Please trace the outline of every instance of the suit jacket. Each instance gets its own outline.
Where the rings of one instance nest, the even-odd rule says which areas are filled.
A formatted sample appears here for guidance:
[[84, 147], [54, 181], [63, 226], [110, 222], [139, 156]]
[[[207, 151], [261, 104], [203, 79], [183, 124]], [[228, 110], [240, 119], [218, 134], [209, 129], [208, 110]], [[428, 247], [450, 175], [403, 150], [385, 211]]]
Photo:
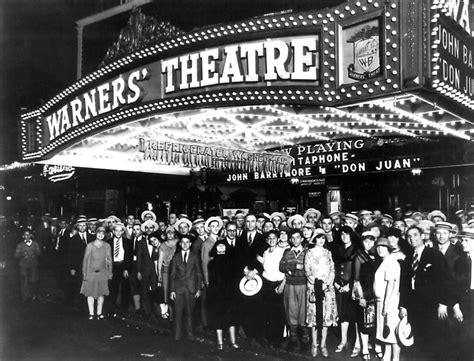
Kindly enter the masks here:
[[[459, 303], [459, 305], [463, 313], [471, 311], [469, 312], [474, 313], [474, 300], [472, 297], [470, 288], [471, 282], [471, 277], [472, 259], [470, 259], [464, 254], [456, 260], [455, 267], [456, 295], [455, 303]], [[471, 314], [471, 319], [474, 315]]]
[[202, 245], [205, 241], [201, 236], [197, 236], [193, 241], [191, 247], [191, 251], [200, 257], [201, 253]]
[[188, 258], [186, 264], [184, 264], [182, 253], [181, 250], [174, 255], [170, 265], [170, 292], [174, 292], [177, 294], [184, 293], [186, 289], [192, 294], [195, 294], [201, 288], [202, 280], [202, 275], [200, 262], [200, 258], [194, 253], [189, 250], [188, 253]]
[[153, 247], [152, 254], [149, 253], [147, 240], [144, 235], [141, 240], [137, 243], [136, 247], [137, 259], [137, 272], [140, 272], [142, 276], [142, 287], [148, 290], [149, 288], [156, 289], [158, 281], [158, 277], [155, 263], [158, 259], [159, 255], [158, 248]]
[[69, 246], [67, 247], [68, 261], [68, 270], [76, 270], [76, 272], [80, 272], [82, 269], [82, 264], [84, 256], [85, 249], [88, 243], [94, 241], [94, 237], [86, 232], [85, 231], [86, 238], [86, 242], [81, 238], [80, 233], [77, 233], [69, 239]]
[[[127, 238], [124, 236], [122, 236], [122, 246], [124, 250], [124, 263], [123, 265], [125, 271], [126, 269], [129, 273], [132, 271], [133, 263], [133, 242], [131, 239]], [[114, 237], [110, 238], [112, 239], [107, 240], [107, 241], [111, 247], [112, 254], [112, 258], [113, 260], [114, 245]]]
[[[412, 267], [414, 254], [408, 255], [403, 265], [404, 269], [401, 273], [400, 296], [400, 306], [410, 310], [428, 307], [430, 311], [435, 308], [438, 304], [450, 305], [452, 301], [449, 291], [449, 273], [447, 263], [442, 253], [434, 248], [425, 247], [421, 255], [417, 269], [414, 275]], [[415, 275], [415, 289], [412, 291], [412, 277]], [[425, 311], [425, 308], [418, 311]]]
[[256, 232], [253, 240], [251, 245], [249, 244], [248, 239], [248, 234], [245, 230], [241, 236], [237, 238], [236, 247], [237, 257], [241, 260], [239, 261], [242, 265], [242, 270], [246, 267], [251, 270], [257, 269], [261, 274], [263, 271], [263, 267], [261, 263], [257, 260], [257, 255], [262, 256], [265, 251], [268, 247], [264, 235], [258, 232]]

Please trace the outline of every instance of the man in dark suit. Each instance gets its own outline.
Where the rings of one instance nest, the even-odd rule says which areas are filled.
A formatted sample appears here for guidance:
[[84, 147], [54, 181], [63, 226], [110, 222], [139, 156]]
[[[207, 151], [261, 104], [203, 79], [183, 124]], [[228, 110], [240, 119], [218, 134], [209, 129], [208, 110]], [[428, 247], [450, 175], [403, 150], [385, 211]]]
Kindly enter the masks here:
[[[201, 251], [203, 243], [207, 240], [207, 234], [204, 227], [206, 221], [201, 217], [193, 221], [193, 225], [196, 236], [193, 241], [191, 247], [191, 252], [195, 253], [200, 259], [201, 256]], [[208, 328], [207, 303], [207, 288], [203, 287], [201, 290], [201, 295], [197, 302], [195, 313], [196, 313], [196, 318], [200, 320], [200, 327], [204, 328]]]
[[448, 316], [448, 306], [451, 301], [448, 290], [449, 274], [447, 263], [441, 252], [435, 249], [426, 247], [423, 241], [423, 230], [413, 225], [407, 231], [407, 239], [414, 252], [407, 256], [402, 274], [400, 288], [400, 317], [408, 316], [413, 328], [413, 332], [416, 342], [423, 354], [433, 358], [441, 357], [444, 345], [442, 338], [444, 334], [442, 321], [446, 320]]
[[70, 238], [67, 250], [68, 277], [66, 291], [66, 303], [73, 305], [80, 292], [82, 280], [82, 268], [85, 249], [88, 243], [94, 240], [92, 236], [87, 233], [87, 218], [78, 218], [75, 224], [76, 233]]
[[192, 321], [195, 299], [200, 297], [200, 291], [202, 283], [202, 275], [200, 262], [200, 258], [194, 253], [190, 251], [191, 243], [191, 239], [187, 236], [183, 236], [180, 241], [181, 251], [174, 255], [170, 265], [170, 298], [175, 301], [175, 339], [180, 340], [182, 336], [183, 316], [187, 330], [187, 338], [192, 340], [194, 338], [193, 333]]
[[454, 347], [458, 352], [455, 354], [456, 360], [465, 361], [470, 361], [474, 359], [474, 270], [472, 266], [472, 260], [474, 257], [474, 229], [468, 228], [458, 234], [462, 239], [461, 243], [464, 254], [456, 260], [455, 267], [455, 278], [457, 285], [457, 290], [455, 302], [453, 307], [454, 317], [460, 326], [460, 332], [456, 334], [456, 343]]
[[[137, 251], [136, 255], [137, 259], [137, 277], [141, 283], [141, 297], [145, 315], [149, 316], [153, 314], [153, 306], [155, 302], [159, 302], [156, 296], [158, 283], [157, 264], [159, 255], [158, 250], [160, 244], [157, 237], [153, 235], [158, 227], [157, 223], [151, 220], [147, 220], [141, 225], [141, 229], [144, 233], [137, 245]], [[135, 224], [134, 229], [138, 226]]]
[[59, 224], [59, 229], [57, 233], [56, 240], [54, 248], [54, 271], [55, 277], [59, 287], [65, 292], [64, 285], [65, 287], [65, 279], [68, 273], [68, 249], [70, 241], [70, 235], [71, 235], [66, 219], [60, 219]]
[[[435, 232], [436, 241], [434, 247], [442, 253], [446, 261], [449, 270], [447, 284], [447, 290], [450, 301], [448, 306], [452, 306], [454, 302], [456, 290], [455, 273], [455, 263], [461, 256], [462, 251], [460, 245], [455, 245], [451, 243], [450, 238], [454, 233], [453, 225], [447, 222], [440, 221], [435, 226]], [[455, 359], [453, 354], [456, 350], [455, 344], [457, 336], [460, 332], [458, 323], [455, 319], [453, 313], [448, 313], [449, 316], [443, 329], [444, 333], [443, 339], [444, 341], [440, 351], [444, 355], [444, 360]]]
[[126, 228], [120, 221], [112, 226], [112, 231], [113, 237], [108, 241], [111, 247], [113, 262], [113, 275], [109, 284], [110, 288], [109, 305], [109, 313], [116, 314], [119, 290], [121, 290], [121, 305], [122, 312], [127, 313], [130, 302], [130, 287], [128, 279], [130, 274], [131, 274], [133, 261], [133, 245], [132, 241], [124, 236]]
[[[258, 273], [262, 274], [263, 267], [260, 261], [259, 263], [258, 257], [262, 257], [264, 252], [268, 247], [264, 235], [257, 231], [257, 221], [256, 216], [252, 214], [248, 214], [245, 218], [245, 230], [237, 240], [236, 245], [236, 261], [240, 264], [243, 274], [250, 279], [254, 277]], [[261, 313], [262, 302], [261, 293], [251, 296], [244, 296], [241, 303], [242, 323], [245, 333], [252, 344], [264, 341], [256, 338], [263, 334], [259, 329], [263, 325], [259, 322]]]

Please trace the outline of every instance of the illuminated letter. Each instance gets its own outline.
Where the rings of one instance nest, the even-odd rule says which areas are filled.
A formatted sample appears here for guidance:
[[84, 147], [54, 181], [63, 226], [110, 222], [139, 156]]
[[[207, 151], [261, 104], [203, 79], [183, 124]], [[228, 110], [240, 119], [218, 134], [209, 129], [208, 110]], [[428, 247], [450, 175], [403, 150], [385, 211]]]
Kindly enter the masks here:
[[73, 126], [77, 126], [79, 123], [83, 123], [84, 121], [81, 114], [82, 106], [82, 102], [78, 99], [76, 98], [70, 102], [70, 104], [72, 112], [72, 120]]
[[66, 105], [64, 106], [63, 106], [59, 112], [61, 115], [61, 134], [67, 131], [71, 126], [67, 109], [68, 106]]
[[163, 60], [162, 63], [162, 73], [166, 73], [166, 82], [165, 93], [167, 93], [175, 91], [173, 72], [178, 66], [178, 58], [171, 58], [173, 59]]
[[316, 41], [313, 39], [299, 39], [290, 41], [293, 48], [293, 55], [294, 65], [293, 72], [291, 75], [291, 80], [317, 80], [316, 58], [313, 53], [316, 49]]
[[111, 106], [109, 100], [109, 93], [110, 85], [107, 83], [102, 85], [97, 88], [99, 97], [99, 105], [98, 114], [102, 114], [110, 111], [111, 110]]
[[84, 120], [87, 120], [93, 117], [97, 116], [96, 103], [95, 92], [96, 94], [96, 89], [91, 89], [90, 93], [86, 93], [82, 96], [84, 96], [86, 112], [85, 113]]
[[239, 60], [237, 56], [238, 47], [239, 46], [235, 45], [225, 47], [224, 51], [225, 55], [225, 61], [223, 71], [221, 76], [220, 83], [231, 83], [242, 82], [243, 78], [240, 67]]
[[288, 60], [289, 50], [288, 45], [284, 41], [278, 40], [268, 41], [264, 44], [266, 51], [266, 71], [264, 79], [267, 81], [270, 80], [285, 80], [290, 78], [290, 74], [285, 68], [285, 64]]
[[[196, 88], [199, 87], [198, 74], [198, 63], [199, 53], [194, 53], [196, 54], [187, 55], [180, 57], [181, 69], [181, 78], [180, 89]], [[192, 82], [188, 83], [188, 77], [191, 76], [191, 81]], [[189, 60], [191, 63], [189, 67], [188, 66]]]
[[51, 115], [46, 118], [46, 119], [48, 126], [50, 138], [50, 141], [57, 137], [59, 135], [61, 122], [59, 118], [59, 112], [56, 112]]
[[245, 82], [257, 82], [259, 81], [257, 65], [257, 58], [263, 56], [263, 42], [258, 43], [246, 44], [241, 45], [241, 54], [242, 58], [247, 58], [247, 71], [245, 77]]
[[119, 77], [112, 82], [112, 92], [113, 96], [112, 109], [115, 109], [121, 105], [126, 103], [126, 101], [123, 95], [123, 93], [125, 89], [125, 82], [123, 78]]
[[138, 70], [132, 73], [131, 73], [128, 79], [128, 88], [131, 93], [128, 95], [127, 99], [127, 103], [132, 103], [136, 101], [140, 98], [140, 94], [141, 90], [139, 86], [138, 87], [137, 82], [140, 78], [140, 71]]
[[218, 79], [218, 75], [216, 72], [216, 66], [215, 59], [219, 59], [219, 51], [218, 47], [213, 49], [200, 52], [200, 56], [202, 61], [202, 75], [201, 86], [206, 86], [218, 84], [219, 80]]

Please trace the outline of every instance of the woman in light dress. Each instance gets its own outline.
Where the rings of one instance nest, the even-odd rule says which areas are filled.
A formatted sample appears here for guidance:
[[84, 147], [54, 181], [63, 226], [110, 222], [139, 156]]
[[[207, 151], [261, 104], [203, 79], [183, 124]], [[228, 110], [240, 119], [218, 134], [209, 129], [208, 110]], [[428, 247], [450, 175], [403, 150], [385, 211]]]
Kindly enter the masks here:
[[312, 333], [312, 342], [311, 353], [313, 357], [316, 357], [318, 352], [318, 327], [322, 327], [320, 347], [321, 353], [324, 357], [328, 357], [328, 353], [326, 343], [328, 327], [337, 326], [337, 316], [338, 318], [336, 299], [334, 286], [335, 270], [333, 259], [330, 251], [324, 248], [326, 241], [326, 237], [322, 229], [315, 230], [315, 246], [308, 250], [305, 259], [304, 267], [307, 280], [307, 305], [306, 320], [308, 327], [311, 327]]

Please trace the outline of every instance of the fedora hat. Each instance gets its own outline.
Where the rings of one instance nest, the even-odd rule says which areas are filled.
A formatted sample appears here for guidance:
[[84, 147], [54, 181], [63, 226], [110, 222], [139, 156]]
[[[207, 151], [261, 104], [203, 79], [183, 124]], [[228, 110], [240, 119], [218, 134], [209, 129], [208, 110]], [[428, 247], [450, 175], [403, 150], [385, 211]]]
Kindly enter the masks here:
[[319, 219], [321, 216], [321, 212], [318, 210], [314, 208], [311, 208], [307, 209], [303, 216], [306, 221], [308, 221], [308, 216], [313, 213], [317, 215], [317, 219]]
[[273, 220], [274, 218], [278, 217], [282, 220], [280, 221], [285, 221], [286, 219], [286, 217], [284, 213], [280, 212], [273, 212], [270, 216], [270, 220], [274, 221]]
[[239, 284], [239, 288], [242, 294], [246, 296], [251, 296], [255, 295], [261, 290], [263, 282], [261, 277], [257, 274], [252, 279], [248, 279], [244, 276], [241, 280]]
[[191, 228], [193, 224], [188, 218], [184, 217], [182, 218], [180, 218], [174, 225], [175, 229], [177, 230], [179, 229], [179, 225], [184, 223], [188, 225], [189, 228]]
[[217, 216], [214, 216], [210, 217], [206, 220], [204, 228], [205, 228], [206, 232], [209, 232], [209, 226], [211, 222], [217, 221], [219, 225], [219, 229], [223, 227], [223, 222], [221, 218]]
[[428, 214], [428, 219], [432, 222], [434, 217], [438, 217], [442, 219], [443, 223], [444, 222], [446, 221], [446, 217], [444, 213], [439, 210], [435, 210]]
[[145, 227], [149, 226], [153, 226], [154, 227], [154, 231], [158, 230], [158, 225], [155, 221], [149, 220], [147, 220], [141, 224], [141, 228], [142, 232], [145, 232]]
[[301, 221], [303, 226], [305, 225], [307, 221], [306, 220], [304, 217], [299, 214], [296, 214], [288, 218], [287, 224], [289, 228], [294, 228], [293, 225], [293, 224], [295, 220], [299, 220]]
[[400, 320], [395, 330], [395, 333], [398, 338], [400, 342], [403, 346], [408, 347], [412, 346], [414, 343], [414, 338], [412, 334], [412, 329], [410, 324], [408, 321], [407, 317], [405, 317]]

